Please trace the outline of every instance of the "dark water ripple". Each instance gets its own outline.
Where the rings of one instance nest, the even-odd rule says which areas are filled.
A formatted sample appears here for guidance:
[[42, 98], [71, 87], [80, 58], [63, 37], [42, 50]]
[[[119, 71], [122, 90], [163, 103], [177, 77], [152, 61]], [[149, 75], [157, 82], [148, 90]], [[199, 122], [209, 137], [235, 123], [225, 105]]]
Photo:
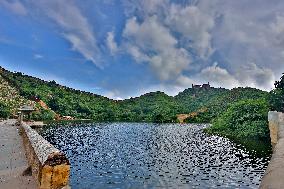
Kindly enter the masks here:
[[42, 131], [42, 135], [50, 142], [58, 148], [66, 153], [71, 163], [71, 178], [70, 185], [74, 188], [174, 188], [258, 188], [259, 184], [269, 160], [269, 156], [261, 157], [256, 157], [243, 148], [231, 142], [225, 138], [203, 134], [202, 129], [208, 125], [178, 124], [156, 124], [134, 123], [99, 123], [97, 124], [86, 124], [80, 125], [76, 124], [67, 126], [52, 126]]

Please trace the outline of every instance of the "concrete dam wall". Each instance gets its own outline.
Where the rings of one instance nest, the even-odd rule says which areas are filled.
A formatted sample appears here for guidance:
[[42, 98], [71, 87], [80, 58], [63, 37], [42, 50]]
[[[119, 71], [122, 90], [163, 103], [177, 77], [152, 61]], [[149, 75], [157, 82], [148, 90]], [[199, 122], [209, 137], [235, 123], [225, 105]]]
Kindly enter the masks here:
[[274, 112], [270, 111], [268, 114], [269, 126], [270, 131], [271, 143], [273, 148], [273, 152], [272, 157], [261, 183], [260, 188], [261, 189], [283, 189], [284, 187], [284, 113], [277, 112], [273, 111]]
[[57, 189], [62, 188], [68, 186], [69, 181], [70, 169], [70, 165], [69, 161], [64, 154], [57, 149], [47, 141], [28, 125], [22, 122], [21, 129], [26, 155], [30, 167], [32, 172], [32, 174], [38, 184], [38, 188], [43, 189]]
[[[64, 154], [57, 149], [47, 141], [28, 125], [24, 123], [22, 123], [21, 129], [27, 158], [32, 171], [33, 176], [37, 182], [40, 189], [57, 189], [65, 187], [68, 187], [70, 172], [70, 165], [69, 161]], [[268, 114], [269, 127], [270, 131], [271, 143], [273, 147], [273, 154], [271, 160], [263, 177], [261, 184], [259, 188], [264, 189], [284, 189], [284, 113], [270, 111]]]

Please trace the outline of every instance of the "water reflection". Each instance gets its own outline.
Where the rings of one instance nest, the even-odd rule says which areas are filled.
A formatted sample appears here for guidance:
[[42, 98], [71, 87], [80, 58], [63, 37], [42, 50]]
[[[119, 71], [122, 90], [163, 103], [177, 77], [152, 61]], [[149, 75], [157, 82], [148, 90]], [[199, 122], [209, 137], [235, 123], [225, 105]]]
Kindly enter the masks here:
[[208, 136], [201, 131], [208, 125], [196, 124], [162, 124], [128, 123], [103, 123], [93, 124], [89, 123], [87, 124], [76, 124], [64, 126], [51, 126], [41, 132], [44, 137], [58, 148], [66, 153], [70, 160], [71, 164], [71, 186], [74, 188], [257, 188], [268, 163], [270, 154], [266, 153], [261, 157], [249, 152], [244, 148], [229, 141], [228, 139], [216, 136]]

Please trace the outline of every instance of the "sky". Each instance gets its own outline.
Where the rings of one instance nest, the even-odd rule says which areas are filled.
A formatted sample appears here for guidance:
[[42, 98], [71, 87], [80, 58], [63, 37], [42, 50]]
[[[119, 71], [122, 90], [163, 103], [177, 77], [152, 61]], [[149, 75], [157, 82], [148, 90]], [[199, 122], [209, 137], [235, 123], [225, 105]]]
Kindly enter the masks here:
[[170, 95], [175, 95], [194, 84], [210, 83], [214, 87], [232, 88], [249, 86], [269, 91], [274, 87], [274, 81], [279, 79], [284, 71], [284, 0], [278, 0], [148, 0], [12, 0], [0, 0], [0, 66], [12, 71], [18, 71], [47, 80], [54, 80], [60, 84], [106, 96], [113, 99], [123, 99], [137, 96], [152, 91], [163, 91]]

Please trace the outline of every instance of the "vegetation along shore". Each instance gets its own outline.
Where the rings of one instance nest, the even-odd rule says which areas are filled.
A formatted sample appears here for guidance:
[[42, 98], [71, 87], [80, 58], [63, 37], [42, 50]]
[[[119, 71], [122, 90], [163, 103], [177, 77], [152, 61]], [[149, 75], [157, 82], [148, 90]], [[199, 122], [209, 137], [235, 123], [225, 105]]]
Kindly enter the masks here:
[[[17, 113], [17, 108], [25, 104], [35, 105], [36, 111], [31, 114], [31, 119], [47, 121], [65, 119], [82, 119], [91, 120], [97, 122], [149, 122], [166, 123], [173, 122], [200, 123], [210, 123], [213, 125], [205, 130], [208, 133], [221, 135], [238, 140], [244, 137], [254, 139], [262, 139], [266, 140], [269, 136], [267, 113], [270, 110], [284, 111], [284, 77], [275, 82], [275, 89], [270, 92], [268, 92], [253, 88], [235, 88], [230, 90], [222, 88], [214, 88], [207, 84], [203, 86], [193, 86], [187, 89], [175, 96], [170, 96], [162, 92], [150, 92], [139, 97], [122, 100], [113, 100], [106, 97], [62, 86], [53, 81], [46, 81], [18, 72], [11, 72], [1, 67], [0, 76], [0, 117], [3, 118], [15, 117]], [[181, 114], [182, 120], [178, 119]]]

